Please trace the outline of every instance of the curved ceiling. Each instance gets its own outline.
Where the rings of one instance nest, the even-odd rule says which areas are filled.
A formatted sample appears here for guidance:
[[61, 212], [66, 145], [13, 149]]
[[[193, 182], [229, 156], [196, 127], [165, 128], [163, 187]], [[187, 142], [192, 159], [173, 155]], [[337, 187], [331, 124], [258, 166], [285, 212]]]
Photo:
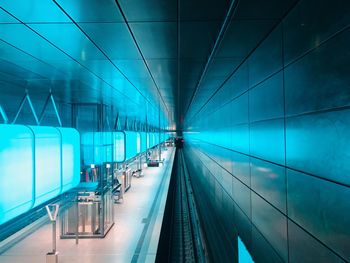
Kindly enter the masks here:
[[170, 126], [181, 129], [185, 120], [189, 121], [197, 115], [208, 101], [232, 76], [249, 54], [259, 44], [295, 1], [270, 0], [266, 1], [251, 0], [239, 1], [220, 0], [216, 1], [204, 0], [63, 0], [28, 0], [12, 1], [8, 0], [1, 3], [0, 18], [0, 92], [7, 95], [22, 96], [25, 88], [45, 97], [49, 89], [53, 90], [57, 99], [61, 102], [102, 102], [108, 105], [113, 105], [122, 115], [136, 117], [148, 112], [156, 117], [160, 108], [164, 119], [168, 119]]

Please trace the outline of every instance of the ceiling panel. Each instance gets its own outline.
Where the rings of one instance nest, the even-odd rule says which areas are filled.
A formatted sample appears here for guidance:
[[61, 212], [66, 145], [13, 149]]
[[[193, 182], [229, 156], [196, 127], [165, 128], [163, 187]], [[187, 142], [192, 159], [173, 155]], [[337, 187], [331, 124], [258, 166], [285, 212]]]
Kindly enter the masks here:
[[[5, 85], [0, 90], [20, 93], [28, 86], [32, 92], [43, 94], [51, 87], [57, 94], [58, 98], [66, 102], [77, 101], [81, 102], [104, 101], [121, 110], [123, 115], [142, 116], [148, 110], [158, 115], [159, 93], [170, 111], [169, 115], [175, 115], [181, 121], [188, 109], [188, 116], [194, 116], [232, 74], [225, 87], [232, 84], [232, 92], [237, 83], [236, 79], [242, 77], [236, 69], [246, 57], [259, 43], [286, 11], [297, 0], [270, 0], [266, 1], [252, 0], [239, 1], [238, 5], [230, 24], [203, 77], [205, 66], [210, 55], [231, 1], [227, 0], [212, 1], [208, 0], [118, 0], [119, 5], [113, 0], [21, 0], [17, 1], [4, 0], [1, 5], [0, 14], [0, 80]], [[4, 10], [10, 13], [26, 24], [21, 24]], [[218, 94], [211, 103], [221, 99]], [[198, 82], [202, 75], [201, 85], [197, 87]], [[10, 90], [15, 85], [17, 89]]]
[[152, 21], [177, 21], [177, 0], [168, 0], [164, 1], [154, 0], [132, 0], [134, 1], [126, 0], [118, 0], [126, 17], [129, 22]]
[[147, 69], [143, 60], [141, 59], [137, 59], [129, 60], [122, 59], [120, 60], [113, 60], [113, 63], [129, 78], [139, 77], [142, 78], [146, 78], [150, 77], [149, 73]]
[[141, 59], [141, 57], [127, 27], [124, 23], [80, 23], [79, 25], [89, 36], [97, 45], [100, 48], [107, 54], [108, 58], [112, 60], [117, 59]]
[[219, 58], [215, 57], [212, 61], [210, 65], [206, 74], [207, 77], [224, 77], [225, 80], [230, 74], [231, 74], [234, 69], [238, 67], [242, 60], [242, 58]]
[[117, 7], [115, 0], [55, 0], [69, 15], [76, 22], [119, 22], [123, 22], [124, 20]]
[[4, 10], [0, 8], [0, 23], [20, 23], [20, 22], [8, 13], [4, 11]]
[[215, 1], [209, 0], [180, 0], [180, 16], [182, 21], [189, 20], [189, 21], [198, 20], [223, 20], [224, 17], [229, 6], [230, 0], [219, 0]]
[[[66, 24], [33, 24], [29, 26], [32, 28], [46, 39], [62, 50], [67, 54], [77, 60], [83, 63], [88, 60], [105, 59], [105, 57], [96, 47], [79, 29], [76, 25], [72, 23]], [[58, 31], [61, 34], [57, 34]]]
[[1, 1], [1, 7], [10, 13], [14, 16], [21, 21], [25, 23], [31, 23], [54, 22], [60, 23], [65, 22], [70, 22], [68, 18], [52, 0], [18, 0], [14, 1]]
[[269, 0], [265, 1], [255, 0], [245, 0], [239, 2], [237, 9], [235, 13], [234, 19], [248, 19], [252, 20], [277, 19], [281, 18], [284, 13], [295, 3], [299, 0]]
[[45, 77], [39, 74], [32, 71], [16, 65], [10, 62], [3, 60], [0, 59], [0, 70], [1, 72], [10, 76], [13, 76], [14, 78], [23, 79], [44, 79]]
[[225, 36], [215, 57], [220, 57], [225, 58], [230, 57], [239, 58], [243, 59], [257, 44], [269, 31], [274, 24], [276, 24], [276, 20], [270, 19], [266, 19], [262, 20], [232, 20], [225, 34]]
[[181, 36], [180, 37], [180, 54], [181, 58], [204, 59], [208, 56], [211, 49], [214, 44], [216, 36], [218, 33], [220, 22], [216, 21], [210, 22], [206, 21], [202, 22], [194, 21], [196, 22], [181, 22], [180, 27]]
[[[23, 24], [0, 24], [0, 31], [1, 39], [14, 46], [37, 58], [42, 58], [44, 61], [48, 59], [70, 59], [68, 57], [41, 37]], [[17, 52], [10, 54], [16, 56]], [[16, 57], [12, 57], [12, 59], [16, 60]], [[23, 54], [18, 54], [21, 56]]]
[[175, 59], [152, 59], [150, 60], [146, 60], [147, 63], [152, 73], [153, 77], [157, 78], [164, 77], [173, 78], [177, 78], [177, 60]]
[[48, 64], [42, 61], [38, 60], [31, 56], [25, 53], [2, 41], [0, 41], [0, 47], [1, 59], [10, 63], [18, 66], [41, 75], [45, 76], [50, 79], [62, 77], [62, 72], [60, 72], [56, 69]]
[[177, 58], [177, 22], [146, 22], [144, 23], [130, 23], [130, 26], [140, 47], [143, 54], [146, 59], [154, 59]]

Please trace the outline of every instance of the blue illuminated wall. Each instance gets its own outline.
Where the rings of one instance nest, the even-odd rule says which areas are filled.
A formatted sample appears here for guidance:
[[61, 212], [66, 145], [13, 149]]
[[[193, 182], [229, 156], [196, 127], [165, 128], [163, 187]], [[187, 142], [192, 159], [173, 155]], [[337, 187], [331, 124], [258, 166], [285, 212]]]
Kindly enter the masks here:
[[[120, 163], [135, 157], [140, 153], [146, 151], [146, 145], [147, 141], [146, 137], [146, 133], [142, 132], [141, 133], [132, 131], [119, 131], [115, 132], [87, 132], [82, 134], [82, 138], [81, 143], [82, 143], [83, 163], [87, 165], [95, 164], [100, 165], [106, 162], [112, 162], [112, 161]], [[156, 141], [152, 135], [152, 139], [151, 143], [154, 144]]]
[[139, 133], [130, 131], [125, 131], [126, 150], [126, 160], [128, 160], [135, 157], [138, 153], [138, 140], [137, 138]]
[[141, 151], [142, 153], [146, 151], [147, 149], [147, 134], [146, 132], [142, 132], [140, 133], [141, 139], [140, 138], [141, 142]]
[[113, 162], [113, 145], [112, 132], [84, 132], [81, 136], [81, 142], [83, 161], [84, 164], [87, 165], [95, 164], [100, 165], [105, 162]]
[[147, 133], [148, 135], [148, 142], [147, 147], [150, 148], [151, 148], [159, 144], [160, 142], [159, 132], [151, 132]]
[[114, 162], [123, 162], [126, 160], [125, 151], [125, 146], [126, 148], [125, 141], [125, 133], [123, 132], [113, 132], [113, 136], [114, 154]]
[[80, 178], [80, 139], [79, 134], [76, 130], [68, 128], [60, 128], [14, 125], [0, 125], [0, 165], [1, 169], [0, 178], [0, 192], [2, 197], [0, 200], [0, 225], [41, 204], [74, 187], [79, 184]]
[[350, 187], [350, 77], [349, 73], [350, 63], [350, 5], [342, 1], [311, 1], [301, 0], [238, 68], [226, 83], [208, 102], [199, 114], [188, 123], [185, 135], [185, 152], [201, 216], [204, 223], [207, 236], [212, 237], [211, 252], [220, 261], [235, 257], [234, 249], [237, 245], [236, 234], [240, 236], [256, 262], [350, 262]]

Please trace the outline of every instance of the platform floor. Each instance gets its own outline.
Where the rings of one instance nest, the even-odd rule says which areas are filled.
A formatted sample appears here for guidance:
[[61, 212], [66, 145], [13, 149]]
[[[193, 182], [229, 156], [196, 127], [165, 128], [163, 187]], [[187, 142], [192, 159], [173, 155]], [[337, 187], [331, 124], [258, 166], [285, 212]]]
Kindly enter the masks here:
[[[59, 251], [59, 263], [69, 263], [83, 263], [150, 262], [154, 262], [156, 254], [167, 194], [169, 185], [175, 150], [176, 149], [170, 147], [162, 154], [166, 160], [162, 167], [148, 168], [144, 169], [144, 177], [132, 179], [132, 186], [124, 197], [124, 203], [114, 205], [115, 213], [115, 224], [108, 234], [104, 239], [80, 239], [77, 246], [74, 239], [61, 239], [57, 238], [57, 251]], [[2, 254], [0, 256], [0, 263], [37, 263], [46, 262], [46, 253], [50, 251], [52, 243], [52, 232], [50, 223], [42, 227], [30, 235]]]

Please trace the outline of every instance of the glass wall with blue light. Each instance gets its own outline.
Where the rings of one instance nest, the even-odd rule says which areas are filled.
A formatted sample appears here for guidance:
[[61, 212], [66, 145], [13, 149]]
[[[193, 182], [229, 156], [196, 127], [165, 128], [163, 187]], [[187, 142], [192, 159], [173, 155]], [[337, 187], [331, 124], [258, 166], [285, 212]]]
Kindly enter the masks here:
[[81, 136], [82, 158], [84, 164], [89, 165], [93, 164], [100, 165], [106, 162], [113, 162], [113, 149], [112, 145], [113, 143], [112, 136], [112, 132], [83, 132]]
[[113, 138], [114, 152], [114, 156], [113, 161], [116, 162], [120, 163], [125, 161], [126, 160], [125, 147], [126, 149], [125, 137], [125, 133], [123, 132], [113, 132]]
[[0, 125], [0, 166], [2, 171], [0, 175], [0, 192], [3, 196], [0, 200], [0, 225], [43, 203], [76, 186], [80, 181], [80, 138], [79, 134], [76, 130], [69, 128], [59, 128], [32, 126], [12, 125]]
[[141, 153], [145, 152], [147, 150], [148, 146], [148, 142], [147, 137], [148, 137], [146, 132], [140, 132], [141, 149]]
[[126, 153], [126, 160], [128, 160], [135, 157], [138, 153], [138, 147], [139, 149], [138, 142], [138, 134], [137, 132], [129, 131], [124, 131], [125, 135], [126, 149], [125, 147]]
[[[119, 131], [115, 132], [88, 132], [82, 133], [81, 139], [82, 145], [83, 162], [86, 166], [90, 166], [91, 164], [100, 165], [106, 162], [114, 162], [121, 163], [135, 157], [139, 154], [145, 152], [147, 148], [151, 148], [159, 144], [159, 133], [151, 132]], [[165, 140], [165, 134], [162, 135], [162, 140]]]

